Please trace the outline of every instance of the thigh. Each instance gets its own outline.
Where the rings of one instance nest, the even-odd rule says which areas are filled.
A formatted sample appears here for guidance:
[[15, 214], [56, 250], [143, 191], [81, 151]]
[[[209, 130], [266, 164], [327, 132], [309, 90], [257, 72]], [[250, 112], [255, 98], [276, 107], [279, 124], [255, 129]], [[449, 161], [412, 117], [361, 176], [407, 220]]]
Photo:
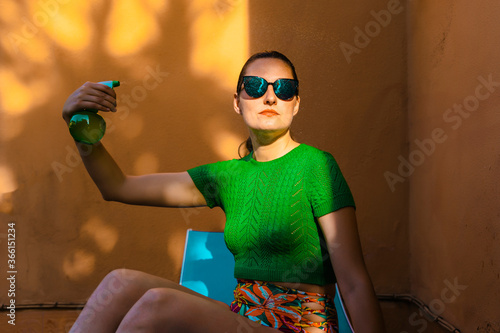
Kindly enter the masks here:
[[219, 333], [223, 332], [246, 333], [277, 333], [281, 331], [264, 326], [231, 311], [228, 306], [215, 306], [211, 300], [170, 288], [156, 288], [148, 291], [132, 308], [123, 320], [117, 332], [122, 333], [127, 332], [160, 332], [165, 333], [172, 332], [195, 333]]
[[228, 308], [225, 303], [215, 300], [198, 293], [175, 282], [167, 279], [139, 271], [127, 269], [116, 269], [111, 274], [115, 276], [127, 290], [136, 296], [135, 300], [137, 300], [150, 289], [159, 288], [165, 288], [182, 292], [198, 297], [224, 308]]
[[172, 332], [180, 332], [197, 333], [201, 332], [208, 333], [232, 332], [237, 333], [281, 333], [279, 330], [264, 326], [232, 311], [227, 308], [212, 307], [205, 300], [192, 298], [187, 303], [189, 307], [185, 309], [188, 325], [178, 325], [178, 331], [173, 330]]
[[229, 308], [226, 304], [206, 297], [180, 285], [172, 281], [139, 271], [126, 269], [116, 269], [106, 275], [97, 288], [92, 294], [70, 332], [114, 332], [124, 318], [141, 298], [150, 290], [156, 288], [164, 288], [178, 291], [196, 298], [204, 299], [207, 302], [211, 303], [211, 307]]

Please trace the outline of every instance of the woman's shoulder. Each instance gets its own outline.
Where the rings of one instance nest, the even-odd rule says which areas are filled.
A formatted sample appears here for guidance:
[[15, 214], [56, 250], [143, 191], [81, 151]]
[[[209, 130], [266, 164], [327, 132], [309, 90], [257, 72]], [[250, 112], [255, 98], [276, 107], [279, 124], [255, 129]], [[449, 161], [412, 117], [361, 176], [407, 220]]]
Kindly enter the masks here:
[[329, 152], [315, 147], [304, 143], [301, 144], [303, 147], [302, 151], [306, 154], [308, 158], [318, 160], [325, 161], [329, 159], [334, 159], [332, 154]]

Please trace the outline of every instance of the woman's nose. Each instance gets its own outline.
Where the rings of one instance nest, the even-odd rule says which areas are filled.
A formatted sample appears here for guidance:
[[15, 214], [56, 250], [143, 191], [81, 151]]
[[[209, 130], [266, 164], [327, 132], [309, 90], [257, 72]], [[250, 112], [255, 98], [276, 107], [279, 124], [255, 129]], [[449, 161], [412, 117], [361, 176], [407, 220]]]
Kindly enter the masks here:
[[268, 85], [267, 91], [266, 92], [264, 96], [264, 103], [267, 105], [271, 105], [276, 104], [277, 100], [277, 96], [275, 94], [273, 89], [274, 89], [272, 85]]

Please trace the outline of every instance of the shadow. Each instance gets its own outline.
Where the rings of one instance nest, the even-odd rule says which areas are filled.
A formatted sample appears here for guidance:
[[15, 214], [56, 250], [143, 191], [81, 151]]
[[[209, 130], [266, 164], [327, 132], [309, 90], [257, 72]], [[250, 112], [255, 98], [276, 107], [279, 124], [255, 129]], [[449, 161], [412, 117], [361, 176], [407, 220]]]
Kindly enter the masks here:
[[[26, 255], [18, 258], [19, 283], [24, 288], [15, 296], [18, 304], [28, 301], [77, 301], [86, 299], [102, 278], [113, 268], [126, 267], [177, 280], [182, 256], [182, 244], [176, 235], [183, 234], [188, 227], [207, 226], [220, 230], [221, 214], [200, 214], [188, 222], [179, 210], [131, 206], [105, 202], [86, 173], [66, 127], [61, 119], [61, 109], [67, 97], [84, 82], [117, 79], [127, 83], [116, 89], [119, 101], [117, 114], [104, 114], [109, 127], [103, 142], [125, 172], [131, 174], [138, 159], [145, 153], [154, 158], [160, 172], [175, 172], [223, 159], [219, 150], [206, 128], [207, 121], [211, 122], [211, 130], [235, 133], [241, 130], [243, 140], [247, 132], [232, 109], [232, 93], [216, 78], [195, 73], [190, 62], [194, 51], [192, 31], [193, 19], [192, 1], [169, 1], [164, 12], [154, 14], [160, 34], [156, 42], [147, 44], [132, 54], [116, 56], [107, 51], [106, 36], [112, 3], [92, 3], [88, 18], [92, 39], [85, 52], [72, 52], [52, 38], [41, 25], [29, 42], [43, 43], [50, 51], [50, 57], [40, 63], [30, 63], [28, 58], [10, 51], [3, 42], [0, 46], [3, 71], [13, 71], [33, 96], [37, 96], [29, 82], [43, 82], [44, 94], [23, 113], [14, 118], [4, 111], [0, 112], [2, 124], [20, 123], [19, 131], [0, 142], [0, 163], [10, 170], [15, 189], [8, 195], [9, 205], [0, 216], [1, 221], [15, 221], [18, 225], [19, 250]], [[32, 20], [34, 10], [22, 1], [17, 5], [22, 21], [16, 26], [3, 25], [2, 31], [21, 34], [25, 20]], [[100, 232], [91, 233], [85, 223], [92, 219], [99, 219], [104, 227], [116, 230], [108, 241]], [[130, 138], [120, 132], [126, 121], [142, 121], [138, 135]], [[232, 12], [226, 5], [223, 10], [208, 6], [205, 10], [214, 10], [217, 24], [226, 24], [224, 17]], [[129, 27], [134, 30], [134, 19], [129, 17]], [[166, 74], [155, 81], [158, 71]], [[9, 302], [4, 294], [0, 299], [4, 303]], [[149, 89], [156, 81], [157, 87]], [[237, 144], [233, 154], [237, 156]]]

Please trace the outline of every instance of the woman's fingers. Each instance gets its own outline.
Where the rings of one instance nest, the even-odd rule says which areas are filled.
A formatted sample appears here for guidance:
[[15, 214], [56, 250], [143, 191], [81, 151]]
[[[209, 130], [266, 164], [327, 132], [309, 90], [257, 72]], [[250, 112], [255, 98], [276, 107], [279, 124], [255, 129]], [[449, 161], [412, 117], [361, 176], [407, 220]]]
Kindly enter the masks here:
[[82, 88], [87, 89], [92, 93], [101, 96], [106, 95], [111, 97], [116, 100], [116, 93], [113, 89], [106, 85], [100, 83], [86, 82], [82, 87]]
[[96, 109], [100, 111], [109, 111], [116, 112], [116, 101], [107, 97], [96, 95], [81, 94], [78, 99], [78, 108]]
[[62, 115], [66, 122], [68, 122], [74, 113], [86, 109], [116, 112], [116, 106], [117, 104], [115, 91], [111, 88], [103, 84], [90, 82], [86, 82], [69, 96], [64, 105]]
[[88, 103], [93, 104], [93, 108], [104, 111], [116, 111], [116, 94], [114, 90], [107, 86], [102, 84], [94, 83], [90, 82], [86, 82], [80, 89], [77, 99], [77, 103], [80, 105], [86, 104], [88, 108]]

